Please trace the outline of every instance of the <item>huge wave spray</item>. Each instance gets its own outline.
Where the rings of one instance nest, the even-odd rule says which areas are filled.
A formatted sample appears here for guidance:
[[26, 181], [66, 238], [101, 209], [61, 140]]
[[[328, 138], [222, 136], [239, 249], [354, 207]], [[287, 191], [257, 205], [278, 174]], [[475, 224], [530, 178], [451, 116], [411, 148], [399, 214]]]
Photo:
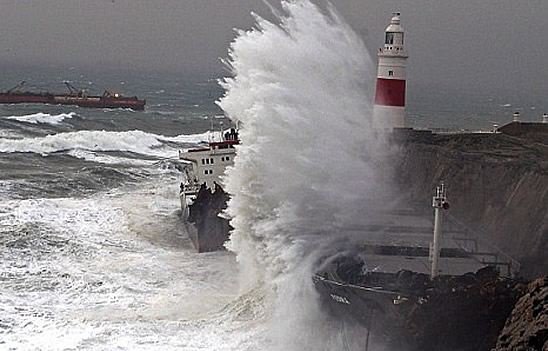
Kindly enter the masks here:
[[376, 168], [380, 159], [376, 140], [370, 128], [373, 65], [363, 43], [331, 6], [324, 10], [307, 1], [284, 1], [276, 23], [255, 15], [256, 25], [252, 30], [239, 32], [230, 49], [228, 64], [234, 76], [222, 82], [227, 91], [219, 104], [231, 119], [240, 123], [241, 145], [233, 168], [229, 169], [225, 187], [232, 196], [227, 210], [232, 217], [233, 233], [228, 247], [237, 253], [245, 289], [252, 289], [261, 286], [273, 305], [272, 328], [273, 345], [286, 350], [319, 350], [334, 347], [336, 342], [326, 331], [329, 327], [320, 316], [311, 279], [311, 275], [319, 257], [343, 244], [341, 228], [364, 216], [364, 211], [376, 201], [380, 192]]

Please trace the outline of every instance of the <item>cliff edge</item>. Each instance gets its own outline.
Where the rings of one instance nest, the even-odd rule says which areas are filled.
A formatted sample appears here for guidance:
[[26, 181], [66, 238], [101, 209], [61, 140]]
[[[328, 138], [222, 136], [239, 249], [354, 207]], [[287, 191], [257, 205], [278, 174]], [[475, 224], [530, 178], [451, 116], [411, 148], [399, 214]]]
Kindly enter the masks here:
[[496, 347], [492, 351], [525, 351], [548, 350], [548, 275], [533, 281], [528, 285], [526, 293], [519, 299], [499, 336]]
[[521, 264], [521, 276], [531, 279], [548, 274], [548, 190], [548, 128], [544, 127], [538, 129], [530, 128], [512, 129], [510, 134], [500, 133], [437, 134], [424, 131], [405, 131], [397, 135], [396, 181], [413, 198], [429, 204], [431, 195], [441, 179], [445, 181], [451, 206], [451, 214], [481, 235], [484, 239], [515, 259]]

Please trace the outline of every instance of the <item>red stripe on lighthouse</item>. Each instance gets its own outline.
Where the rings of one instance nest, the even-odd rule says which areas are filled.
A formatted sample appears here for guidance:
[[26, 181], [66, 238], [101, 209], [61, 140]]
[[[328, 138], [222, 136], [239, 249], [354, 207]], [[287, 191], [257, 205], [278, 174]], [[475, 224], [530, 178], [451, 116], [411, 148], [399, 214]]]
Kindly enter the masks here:
[[405, 88], [406, 82], [405, 80], [391, 79], [377, 78], [375, 101], [376, 105], [392, 106], [405, 107]]

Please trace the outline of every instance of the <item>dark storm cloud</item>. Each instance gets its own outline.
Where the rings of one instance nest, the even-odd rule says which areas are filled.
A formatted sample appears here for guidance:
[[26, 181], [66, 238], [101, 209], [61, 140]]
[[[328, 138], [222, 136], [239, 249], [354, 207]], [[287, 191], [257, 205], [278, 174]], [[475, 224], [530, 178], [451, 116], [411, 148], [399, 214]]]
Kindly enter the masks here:
[[[0, 64], [25, 63], [36, 65], [93, 66], [97, 68], [111, 66], [174, 72], [183, 75], [217, 76], [224, 71], [219, 58], [226, 57], [228, 45], [235, 35], [234, 28], [247, 29], [253, 25], [252, 11], [268, 15], [268, 7], [260, 0], [0, 0]], [[409, 79], [417, 84], [438, 85], [449, 82], [462, 89], [488, 89], [492, 87], [528, 90], [547, 90], [548, 73], [545, 63], [548, 52], [545, 35], [548, 31], [548, 0], [527, 0], [518, 2], [509, 0], [478, 0], [445, 2], [434, 0], [381, 1], [367, 0], [333, 0], [332, 2], [342, 15], [362, 37], [373, 55], [382, 42], [383, 31], [392, 11], [401, 11], [403, 24], [407, 31], [406, 44], [410, 55], [408, 74]]]

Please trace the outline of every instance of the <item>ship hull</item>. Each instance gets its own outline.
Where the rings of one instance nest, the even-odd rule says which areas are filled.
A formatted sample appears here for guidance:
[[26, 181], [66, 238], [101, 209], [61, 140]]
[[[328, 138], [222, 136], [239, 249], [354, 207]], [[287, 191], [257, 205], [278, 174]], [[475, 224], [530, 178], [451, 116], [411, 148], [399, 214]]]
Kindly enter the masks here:
[[222, 189], [221, 187], [217, 187], [213, 193], [210, 189], [203, 186], [197, 194], [195, 199], [192, 204], [188, 206], [188, 218], [184, 218], [187, 212], [186, 206], [182, 203], [183, 211], [183, 220], [186, 226], [188, 234], [196, 250], [201, 253], [206, 252], [225, 250], [224, 244], [229, 238], [232, 228], [227, 218], [221, 217], [222, 213], [226, 208], [229, 197]]
[[146, 103], [146, 101], [135, 98], [92, 96], [84, 97], [60, 94], [36, 94], [32, 93], [16, 94], [4, 94], [0, 94], [0, 103], [5, 104], [35, 103], [61, 105], [70, 105], [91, 108], [130, 108], [136, 110], [143, 110]]
[[404, 297], [397, 292], [384, 290], [368, 287], [364, 287], [347, 284], [324, 278], [320, 276], [314, 276], [314, 282], [316, 289], [322, 297], [331, 313], [340, 318], [350, 317], [360, 324], [366, 327], [369, 326], [372, 317], [375, 316], [377, 321], [379, 316], [382, 316], [392, 310], [394, 305]]
[[[356, 324], [367, 330], [373, 338], [396, 349], [404, 349], [412, 351], [436, 351], [440, 350], [453, 351], [467, 350], [488, 351], [492, 349], [507, 318], [520, 295], [520, 282], [500, 276], [498, 270], [493, 267], [485, 267], [476, 272], [457, 276], [440, 276], [432, 280], [425, 274], [402, 270], [394, 273], [359, 273], [361, 266], [356, 266], [356, 270], [350, 270], [351, 264], [324, 271], [313, 276], [314, 285], [327, 311], [335, 319]], [[342, 272], [344, 276], [337, 276], [335, 271]]]

